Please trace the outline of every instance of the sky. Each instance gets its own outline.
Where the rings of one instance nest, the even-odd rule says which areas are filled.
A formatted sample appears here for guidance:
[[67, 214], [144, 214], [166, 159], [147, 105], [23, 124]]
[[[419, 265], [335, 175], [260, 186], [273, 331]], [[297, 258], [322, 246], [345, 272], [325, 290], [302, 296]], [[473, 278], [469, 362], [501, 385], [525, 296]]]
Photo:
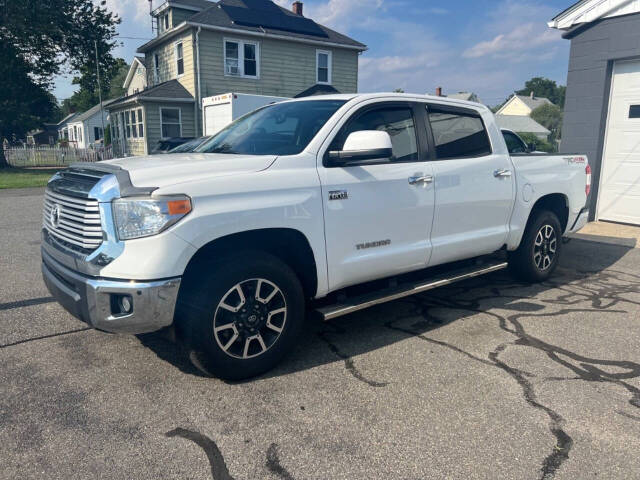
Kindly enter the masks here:
[[[571, 0], [408, 0], [304, 0], [304, 15], [368, 45], [368, 49], [359, 59], [359, 92], [391, 91], [397, 88], [414, 93], [434, 93], [437, 86], [442, 86], [444, 94], [468, 91], [476, 93], [485, 104], [494, 105], [501, 103], [515, 90], [523, 88], [525, 81], [535, 76], [544, 76], [565, 85], [569, 52], [569, 41], [561, 39], [561, 32], [547, 28], [547, 21], [571, 4]], [[121, 17], [122, 22], [118, 27], [120, 45], [113, 53], [130, 63], [137, 47], [152, 38], [148, 0], [107, 0], [107, 6]], [[76, 87], [71, 84], [71, 77], [58, 77], [54, 93], [60, 100], [69, 97]], [[290, 7], [294, 0], [275, 0], [281, 6]], [[154, 8], [164, 0], [154, 0]]]

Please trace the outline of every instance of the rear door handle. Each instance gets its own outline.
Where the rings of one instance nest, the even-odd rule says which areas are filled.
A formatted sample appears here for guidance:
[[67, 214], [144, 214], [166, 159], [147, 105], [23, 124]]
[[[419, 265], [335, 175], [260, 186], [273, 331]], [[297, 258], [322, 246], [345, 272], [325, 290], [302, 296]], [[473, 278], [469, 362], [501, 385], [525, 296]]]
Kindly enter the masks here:
[[433, 183], [434, 179], [435, 178], [431, 175], [424, 175], [420, 176], [413, 176], [408, 178], [408, 181], [410, 185], [424, 184], [428, 184]]
[[505, 169], [499, 169], [494, 171], [494, 177], [498, 178], [501, 177], [510, 177], [513, 175], [512, 174], [511, 170]]

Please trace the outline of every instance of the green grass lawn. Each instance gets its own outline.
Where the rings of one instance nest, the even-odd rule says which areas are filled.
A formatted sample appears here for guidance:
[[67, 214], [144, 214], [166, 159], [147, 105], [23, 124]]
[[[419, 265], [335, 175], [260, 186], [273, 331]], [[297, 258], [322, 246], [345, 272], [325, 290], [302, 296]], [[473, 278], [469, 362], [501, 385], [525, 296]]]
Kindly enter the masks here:
[[15, 168], [0, 168], [0, 189], [22, 188], [31, 187], [44, 187], [53, 174], [61, 169], [37, 169]]

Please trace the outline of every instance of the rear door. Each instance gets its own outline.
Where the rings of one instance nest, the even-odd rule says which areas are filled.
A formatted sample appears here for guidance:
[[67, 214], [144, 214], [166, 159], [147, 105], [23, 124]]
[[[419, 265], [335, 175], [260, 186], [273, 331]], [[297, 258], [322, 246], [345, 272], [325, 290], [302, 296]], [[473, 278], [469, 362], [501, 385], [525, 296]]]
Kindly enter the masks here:
[[430, 264], [435, 265], [489, 253], [499, 249], [505, 244], [515, 195], [513, 167], [508, 153], [494, 153], [484, 120], [478, 110], [454, 106], [430, 104], [427, 108], [431, 135], [435, 149], [434, 167], [436, 204], [431, 237], [433, 251]]
[[[334, 290], [358, 283], [426, 267], [431, 250], [430, 234], [434, 205], [434, 189], [430, 180], [432, 173], [427, 144], [427, 136], [419, 106], [406, 102], [377, 102], [359, 108], [339, 125], [336, 136], [329, 140], [329, 146], [322, 151], [323, 161], [319, 167], [325, 216], [325, 232], [330, 289]], [[393, 146], [393, 158], [371, 160], [340, 166], [332, 165], [326, 155], [327, 151], [341, 150], [348, 135], [353, 132], [364, 130], [383, 130], [389, 133]]]

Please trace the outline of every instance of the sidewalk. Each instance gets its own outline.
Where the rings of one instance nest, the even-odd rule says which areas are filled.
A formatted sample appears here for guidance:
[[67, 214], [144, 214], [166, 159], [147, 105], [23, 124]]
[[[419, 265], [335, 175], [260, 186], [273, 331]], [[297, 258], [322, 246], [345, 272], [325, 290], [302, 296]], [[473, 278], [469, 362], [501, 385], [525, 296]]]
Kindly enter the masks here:
[[570, 237], [590, 241], [619, 245], [634, 248], [640, 248], [640, 226], [635, 226], [606, 222], [593, 222], [588, 224], [576, 234], [571, 234]]

